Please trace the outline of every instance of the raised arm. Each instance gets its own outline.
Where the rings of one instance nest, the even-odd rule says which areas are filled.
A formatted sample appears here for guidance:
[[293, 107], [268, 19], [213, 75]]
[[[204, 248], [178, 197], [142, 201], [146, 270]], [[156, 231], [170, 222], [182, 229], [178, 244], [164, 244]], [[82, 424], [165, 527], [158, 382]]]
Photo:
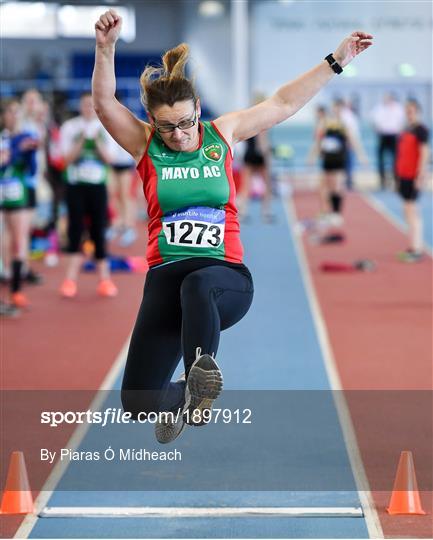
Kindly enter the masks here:
[[[335, 73], [326, 60], [294, 80], [279, 88], [273, 96], [253, 107], [224, 115], [214, 122], [230, 144], [234, 144], [239, 141], [247, 139], [257, 134], [263, 130], [268, 129], [292, 116], [317, 94], [321, 88], [333, 78]], [[335, 59], [343, 68], [352, 61], [354, 57], [366, 49], [371, 45], [373, 36], [364, 32], [356, 31], [343, 40], [333, 55]]]
[[92, 92], [94, 107], [97, 114], [103, 125], [116, 141], [139, 162], [144, 152], [151, 129], [150, 125], [140, 120], [115, 98], [116, 83], [114, 65], [115, 44], [120, 34], [122, 19], [114, 10], [110, 9], [99, 18], [95, 25], [96, 42], [95, 63], [92, 81]]

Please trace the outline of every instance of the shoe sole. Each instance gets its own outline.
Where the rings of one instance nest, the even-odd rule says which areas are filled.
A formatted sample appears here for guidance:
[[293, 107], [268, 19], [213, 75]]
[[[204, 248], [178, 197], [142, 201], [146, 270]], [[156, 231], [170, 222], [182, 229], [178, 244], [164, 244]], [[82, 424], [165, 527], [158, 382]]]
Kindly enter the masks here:
[[[213, 403], [221, 393], [223, 385], [223, 379], [221, 371], [213, 358], [208, 355], [203, 355], [194, 362], [188, 376], [184, 412], [188, 411], [186, 422], [188, 425], [197, 426], [203, 425], [207, 423], [204, 419], [197, 422], [192, 421], [193, 416], [202, 416], [203, 411], [212, 409]], [[194, 415], [198, 409], [199, 413]]]
[[[155, 428], [155, 436], [157, 440], [160, 444], [165, 444], [169, 443], [173, 441], [181, 435], [186, 425], [184, 421], [179, 431], [176, 433], [167, 429], [167, 426], [160, 423], [156, 423]], [[182, 422], [182, 419], [178, 420]]]

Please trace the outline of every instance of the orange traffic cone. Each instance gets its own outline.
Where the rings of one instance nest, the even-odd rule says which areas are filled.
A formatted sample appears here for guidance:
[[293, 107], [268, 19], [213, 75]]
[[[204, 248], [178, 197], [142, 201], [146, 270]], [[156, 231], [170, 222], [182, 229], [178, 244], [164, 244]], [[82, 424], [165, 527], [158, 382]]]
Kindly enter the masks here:
[[401, 454], [389, 506], [387, 510], [390, 515], [405, 514], [423, 515], [427, 513], [422, 508], [417, 483], [413, 459], [412, 452], [408, 451], [402, 451]]
[[11, 456], [6, 484], [1, 503], [0, 514], [26, 514], [34, 511], [34, 506], [27, 473], [23, 452], [19, 451], [14, 451]]

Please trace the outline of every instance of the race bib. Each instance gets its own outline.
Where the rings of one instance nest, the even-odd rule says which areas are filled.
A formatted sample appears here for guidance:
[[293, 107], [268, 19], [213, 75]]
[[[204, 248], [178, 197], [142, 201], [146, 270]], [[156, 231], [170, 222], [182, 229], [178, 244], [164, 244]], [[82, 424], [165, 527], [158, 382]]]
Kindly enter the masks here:
[[193, 247], [198, 248], [218, 248], [224, 240], [225, 222], [225, 211], [208, 207], [190, 207], [185, 209], [169, 213], [164, 216], [162, 220], [163, 224], [163, 230], [168, 244], [172, 245]]
[[328, 153], [337, 153], [341, 151], [343, 147], [340, 139], [336, 137], [332, 136], [326, 136], [322, 139], [321, 144], [321, 148], [323, 152]]
[[105, 168], [102, 164], [97, 161], [93, 160], [82, 160], [76, 167], [76, 173], [75, 178], [77, 182], [96, 184], [103, 183], [105, 179]]
[[11, 177], [13, 178], [6, 178], [1, 180], [0, 185], [0, 204], [6, 206], [12, 206], [19, 205], [25, 202], [25, 196], [26, 194], [24, 185], [20, 179]]

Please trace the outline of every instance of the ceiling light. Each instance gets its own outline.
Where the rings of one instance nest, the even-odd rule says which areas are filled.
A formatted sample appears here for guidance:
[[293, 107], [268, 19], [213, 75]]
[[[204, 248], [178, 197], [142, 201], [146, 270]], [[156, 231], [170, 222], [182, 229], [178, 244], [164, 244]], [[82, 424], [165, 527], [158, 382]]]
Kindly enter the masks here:
[[213, 0], [203, 0], [199, 5], [198, 11], [201, 16], [210, 18], [211, 17], [216, 17], [221, 16], [224, 12], [224, 6], [221, 1]]
[[398, 66], [398, 68], [399, 74], [403, 77], [412, 77], [416, 75], [416, 72], [415, 67], [408, 63], [403, 63]]

